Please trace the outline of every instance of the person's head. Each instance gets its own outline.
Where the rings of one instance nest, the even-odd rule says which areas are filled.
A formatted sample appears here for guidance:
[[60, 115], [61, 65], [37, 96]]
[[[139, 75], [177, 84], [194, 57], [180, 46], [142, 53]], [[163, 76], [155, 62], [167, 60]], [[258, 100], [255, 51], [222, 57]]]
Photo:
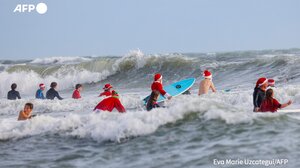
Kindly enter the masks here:
[[274, 97], [274, 93], [273, 89], [268, 89], [266, 92], [266, 99], [272, 99]]
[[210, 71], [206, 70], [203, 72], [203, 77], [206, 79], [212, 79], [212, 73]]
[[28, 113], [32, 112], [33, 108], [33, 104], [31, 103], [26, 103], [24, 107], [24, 112]]
[[112, 96], [114, 97], [118, 97], [119, 96], [117, 92], [114, 90], [112, 92]]
[[76, 84], [75, 89], [79, 91], [83, 90], [82, 89], [82, 85], [80, 84]]
[[104, 85], [103, 90], [108, 91], [110, 91], [111, 87], [112, 88], [114, 87], [110, 84], [108, 83]]
[[52, 82], [50, 85], [50, 89], [51, 88], [55, 89], [57, 87], [57, 83], [56, 82]]
[[162, 75], [158, 73], [154, 75], [154, 80], [155, 82], [159, 82], [162, 83]]
[[45, 88], [45, 84], [41, 83], [40, 85], [39, 83], [39, 88], [42, 90], [46, 89]]
[[268, 79], [268, 86], [273, 87], [275, 87], [275, 80], [273, 79]]
[[14, 82], [11, 86], [12, 91], [13, 90], [16, 90], [17, 86], [16, 82], [15, 84]]
[[266, 89], [267, 88], [269, 84], [268, 83], [268, 79], [264, 77], [260, 78], [259, 78], [256, 83], [256, 88]]

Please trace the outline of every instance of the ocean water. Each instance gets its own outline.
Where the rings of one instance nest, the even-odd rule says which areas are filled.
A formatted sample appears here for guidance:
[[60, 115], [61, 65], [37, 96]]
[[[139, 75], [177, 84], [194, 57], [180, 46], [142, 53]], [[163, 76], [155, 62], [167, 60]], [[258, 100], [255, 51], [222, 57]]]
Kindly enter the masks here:
[[[238, 159], [260, 160], [281, 159], [288, 159], [287, 163], [275, 167], [299, 167], [300, 147], [300, 114], [260, 114], [252, 112], [252, 94], [255, 83], [258, 78], [264, 76], [276, 80], [275, 96], [281, 103], [291, 99], [294, 104], [288, 108], [300, 108], [300, 49], [290, 49], [288, 50], [273, 50], [214, 53], [190, 53], [186, 54], [174, 53], [168, 54], [146, 55], [139, 51], [133, 51], [124, 56], [106, 57], [63, 57], [41, 58], [30, 60], [0, 60], [0, 69], [0, 167], [104, 167], [117, 168], [122, 167], [129, 168], [138, 167], [148, 168], [165, 167], [169, 168], [194, 167], [268, 167], [265, 165], [215, 165], [215, 160]], [[166, 102], [167, 108], [155, 109], [150, 112], [145, 111], [141, 100], [150, 93], [150, 87], [153, 75], [158, 72], [164, 75], [164, 85], [186, 78], [194, 77], [198, 80], [191, 90], [192, 95], [183, 95]], [[120, 94], [121, 100], [127, 110], [125, 114], [103, 112], [99, 113], [92, 113], [93, 109], [102, 98], [97, 97], [105, 83], [111, 83]], [[34, 95], [39, 83], [45, 83], [48, 87], [53, 80], [59, 83], [59, 91], [65, 100], [35, 100]], [[210, 69], [213, 73], [213, 81], [220, 92], [201, 96], [196, 96], [203, 69]], [[22, 109], [26, 102], [31, 102], [35, 105], [33, 113], [38, 116], [28, 121], [17, 121], [18, 112]], [[5, 98], [12, 82], [16, 83], [23, 99], [15, 101], [9, 101]], [[71, 99], [73, 88], [76, 83], [82, 83], [84, 87], [81, 100], [75, 100]], [[231, 89], [231, 92], [222, 92], [226, 89]]]

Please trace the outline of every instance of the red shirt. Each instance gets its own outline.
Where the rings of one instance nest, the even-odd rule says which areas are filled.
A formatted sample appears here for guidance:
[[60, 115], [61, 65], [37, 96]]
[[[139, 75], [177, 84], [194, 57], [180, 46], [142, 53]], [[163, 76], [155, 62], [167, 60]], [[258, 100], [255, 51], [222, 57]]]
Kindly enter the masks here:
[[271, 101], [267, 99], [263, 100], [263, 101], [260, 108], [261, 108], [261, 112], [276, 112], [280, 107], [281, 109], [281, 105], [276, 99], [272, 99], [272, 101]]
[[107, 111], [111, 112], [115, 107], [120, 113], [122, 113], [126, 111], [124, 107], [121, 103], [119, 99], [116, 97], [110, 97], [108, 98], [107, 98], [101, 101], [94, 109], [94, 110], [99, 109], [97, 110]]
[[99, 97], [104, 96], [108, 97], [111, 96], [112, 96], [112, 92], [110, 91], [106, 91], [102, 92], [99, 96]]
[[75, 90], [74, 91], [72, 97], [74, 99], [80, 99], [81, 97], [80, 93], [77, 89]]
[[163, 85], [159, 82], [156, 82], [156, 81], [152, 83], [151, 88], [152, 91], [159, 91], [161, 95], [162, 93], [163, 97], [166, 93], [167, 92], [163, 89]]

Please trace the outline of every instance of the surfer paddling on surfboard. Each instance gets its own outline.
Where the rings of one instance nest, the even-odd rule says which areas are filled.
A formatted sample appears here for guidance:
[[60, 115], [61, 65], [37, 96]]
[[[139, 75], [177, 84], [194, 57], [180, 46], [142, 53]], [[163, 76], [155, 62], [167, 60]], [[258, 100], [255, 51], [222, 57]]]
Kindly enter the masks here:
[[274, 97], [274, 93], [273, 89], [268, 89], [266, 92], [266, 96], [262, 103], [260, 107], [261, 112], [277, 112], [278, 109], [281, 109], [286, 107], [292, 104], [292, 102], [290, 99], [287, 103], [283, 104], [280, 104]]
[[151, 94], [146, 106], [148, 112], [154, 108], [161, 107], [157, 104], [157, 100], [158, 100], [160, 94], [167, 98], [169, 101], [172, 97], [172, 96], [166, 92], [163, 88], [162, 79], [162, 75], [160, 74], [155, 74], [154, 77], [154, 81], [151, 86], [151, 90], [152, 90]]
[[199, 96], [205, 94], [207, 94], [209, 91], [210, 88], [213, 92], [216, 92], [216, 89], [212, 81], [212, 73], [210, 71], [206, 70], [203, 73], [204, 80], [201, 81], [198, 94]]

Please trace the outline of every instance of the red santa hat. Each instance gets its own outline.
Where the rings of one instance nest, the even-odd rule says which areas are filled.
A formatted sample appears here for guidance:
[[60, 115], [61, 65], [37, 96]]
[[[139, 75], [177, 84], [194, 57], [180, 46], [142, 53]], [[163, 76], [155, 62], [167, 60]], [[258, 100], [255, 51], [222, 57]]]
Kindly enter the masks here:
[[260, 87], [269, 81], [268, 80], [268, 79], [264, 77], [260, 78], [259, 78], [256, 83], [256, 87]]
[[45, 88], [45, 84], [42, 83], [40, 84], [39, 85], [40, 88]]
[[212, 78], [212, 73], [210, 71], [206, 70], [203, 72], [203, 77], [206, 78]]
[[154, 81], [158, 81], [158, 80], [162, 79], [162, 75], [160, 74], [155, 74], [154, 77]]
[[109, 84], [105, 84], [103, 89], [106, 90], [112, 88], [113, 88], [111, 84], [107, 83]]
[[268, 82], [269, 86], [275, 86], [275, 80], [273, 79], [268, 79]]

